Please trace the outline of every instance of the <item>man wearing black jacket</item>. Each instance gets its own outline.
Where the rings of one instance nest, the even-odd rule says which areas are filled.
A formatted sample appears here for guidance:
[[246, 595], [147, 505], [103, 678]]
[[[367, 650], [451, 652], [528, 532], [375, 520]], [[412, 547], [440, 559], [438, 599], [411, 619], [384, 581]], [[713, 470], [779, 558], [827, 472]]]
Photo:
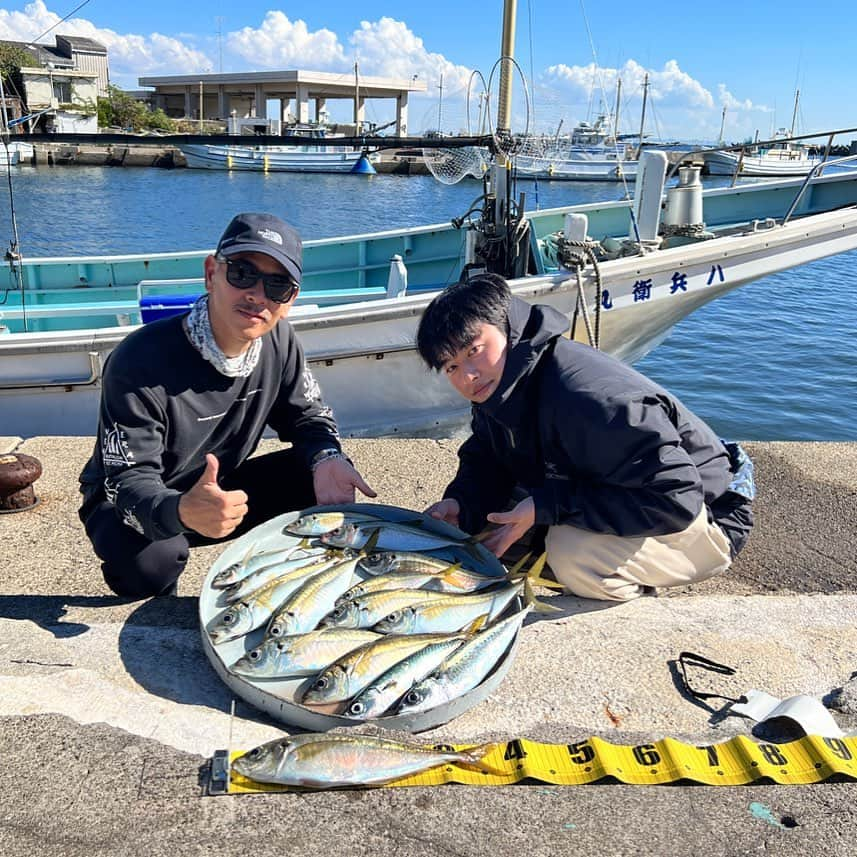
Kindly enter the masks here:
[[[752, 464], [738, 445], [722, 443], [712, 429], [661, 387], [615, 358], [564, 337], [569, 321], [555, 309], [514, 298], [503, 278], [488, 273], [449, 287], [428, 306], [421, 320], [416, 343], [427, 365], [444, 373], [454, 388], [472, 403], [472, 434], [459, 449], [460, 468], [441, 499], [426, 512], [475, 534], [489, 522], [499, 525], [482, 542], [499, 557], [535, 525], [547, 529], [545, 543], [553, 575], [572, 593], [589, 598], [628, 601], [649, 588], [693, 583], [724, 571], [744, 545], [752, 526]], [[521, 487], [525, 496], [510, 511], [503, 511]]]
[[[80, 476], [83, 503], [79, 514], [101, 563], [106, 583], [118, 595], [135, 598], [174, 593], [190, 547], [236, 536], [280, 513], [313, 505], [353, 502], [356, 488], [368, 496], [376, 496], [341, 451], [336, 423], [307, 364], [300, 344], [286, 319], [299, 291], [302, 269], [302, 242], [294, 229], [271, 214], [244, 213], [233, 218], [204, 267], [206, 293], [187, 314], [150, 323], [126, 337], [112, 353], [105, 368], [95, 451]], [[268, 425], [292, 447], [250, 459]]]

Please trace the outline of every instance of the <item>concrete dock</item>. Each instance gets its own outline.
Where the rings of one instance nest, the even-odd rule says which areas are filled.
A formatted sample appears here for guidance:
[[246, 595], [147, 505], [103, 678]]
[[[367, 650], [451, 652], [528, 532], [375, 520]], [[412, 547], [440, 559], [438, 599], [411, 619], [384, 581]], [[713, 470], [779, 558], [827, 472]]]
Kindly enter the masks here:
[[[210, 754], [229, 745], [243, 750], [282, 734], [284, 727], [239, 700], [230, 725], [231, 693], [213, 671], [201, 647], [196, 595], [221, 546], [194, 550], [176, 597], [129, 603], [109, 594], [77, 517], [77, 476], [91, 449], [94, 438], [41, 437], [28, 439], [0, 438], [0, 452], [16, 450], [40, 458], [45, 472], [35, 486], [40, 505], [28, 512], [0, 515], [0, 724], [4, 770], [0, 840], [4, 854], [83, 855], [227, 853], [233, 855], [497, 855], [524, 851], [532, 855], [854, 855], [857, 851], [857, 782], [711, 787], [697, 785], [633, 786], [610, 782], [586, 786], [442, 787], [305, 794], [202, 796], [200, 780]], [[733, 698], [755, 688], [782, 698], [804, 693], [823, 701], [843, 731], [857, 734], [857, 443], [747, 443], [757, 471], [756, 530], [730, 572], [719, 578], [618, 606], [566, 596], [549, 596], [563, 611], [534, 618], [523, 629], [517, 655], [507, 679], [486, 702], [418, 740], [453, 743], [521, 737], [566, 744], [597, 736], [615, 743], [645, 743], [668, 735], [697, 745], [718, 743], [735, 735], [760, 736], [754, 721], [731, 714], [724, 700], [694, 701], [675, 678], [678, 653], [689, 650], [736, 669], [734, 675], [699, 673], [699, 688]], [[456, 440], [346, 440], [345, 448], [379, 496], [378, 502], [419, 510], [438, 498], [456, 467]]]

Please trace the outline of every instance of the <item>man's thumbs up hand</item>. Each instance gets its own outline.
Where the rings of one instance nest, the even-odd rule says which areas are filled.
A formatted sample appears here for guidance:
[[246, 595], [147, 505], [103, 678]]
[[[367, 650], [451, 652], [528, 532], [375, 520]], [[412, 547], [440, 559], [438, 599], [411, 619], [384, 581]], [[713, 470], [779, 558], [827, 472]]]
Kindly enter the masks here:
[[206, 466], [202, 474], [193, 487], [180, 498], [178, 508], [179, 517], [185, 527], [209, 538], [222, 538], [234, 531], [246, 515], [248, 510], [246, 493], [240, 490], [224, 491], [218, 484], [219, 462], [215, 455], [208, 453], [206, 457]]

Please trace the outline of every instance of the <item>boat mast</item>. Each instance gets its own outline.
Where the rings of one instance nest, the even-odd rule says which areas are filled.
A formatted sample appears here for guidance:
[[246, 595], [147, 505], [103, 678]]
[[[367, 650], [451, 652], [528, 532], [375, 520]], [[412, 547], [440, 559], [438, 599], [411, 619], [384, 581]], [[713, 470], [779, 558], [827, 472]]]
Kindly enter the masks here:
[[721, 124], [719, 133], [718, 142], [722, 145], [724, 141], [724, 133], [726, 112], [727, 110], [726, 106], [722, 107]]
[[647, 72], [644, 77], [643, 88], [643, 95], [640, 126], [639, 137], [639, 142], [636, 155], [636, 158], [639, 159], [643, 144], [643, 139], [647, 98], [647, 93], [649, 85], [649, 76]]
[[359, 136], [360, 132], [359, 121], [359, 64], [357, 60], [355, 60], [354, 68], [355, 78], [354, 114], [355, 136]]
[[499, 135], [507, 135], [511, 132], [512, 60], [514, 56], [514, 47], [516, 23], [516, 0], [504, 0], [504, 6], [502, 30], [500, 72], [500, 81], [498, 109], [497, 131]]
[[440, 75], [439, 88], [438, 121], [438, 135], [442, 137], [442, 117], [443, 95], [443, 74], [442, 71]]
[[789, 135], [790, 137], [794, 136], [798, 111], [800, 91], [799, 89], [796, 89], [793, 113]]
[[618, 141], [619, 127], [620, 104], [622, 84], [621, 77], [617, 77], [616, 98], [614, 114], [613, 127], [612, 131], [613, 131], [614, 142]]

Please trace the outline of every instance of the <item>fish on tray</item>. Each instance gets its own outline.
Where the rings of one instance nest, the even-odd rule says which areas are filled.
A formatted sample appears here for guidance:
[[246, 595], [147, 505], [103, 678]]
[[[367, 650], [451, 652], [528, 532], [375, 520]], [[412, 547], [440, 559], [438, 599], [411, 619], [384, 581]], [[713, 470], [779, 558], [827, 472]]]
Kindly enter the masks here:
[[479, 633], [457, 649], [432, 673], [406, 691], [395, 711], [396, 715], [407, 715], [423, 712], [449, 702], [477, 687], [493, 669], [514, 639], [532, 606], [528, 605], [522, 610]]
[[320, 628], [305, 634], [280, 637], [265, 637], [259, 645], [239, 658], [230, 668], [233, 673], [253, 679], [278, 679], [292, 676], [315, 675], [324, 669], [334, 661], [360, 646], [381, 638], [381, 634], [363, 629], [339, 628]]
[[332, 510], [321, 512], [315, 512], [300, 516], [294, 521], [284, 526], [282, 530], [283, 534], [297, 536], [320, 536], [339, 528], [350, 522], [384, 521], [382, 519], [370, 514], [347, 511], [339, 511]]

